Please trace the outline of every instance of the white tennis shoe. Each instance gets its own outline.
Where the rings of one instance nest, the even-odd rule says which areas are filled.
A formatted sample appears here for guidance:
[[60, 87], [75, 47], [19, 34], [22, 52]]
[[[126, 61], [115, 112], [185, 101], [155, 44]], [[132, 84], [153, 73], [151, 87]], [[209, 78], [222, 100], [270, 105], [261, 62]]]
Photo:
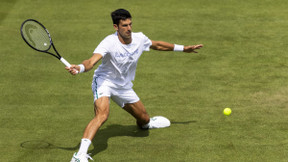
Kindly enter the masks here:
[[162, 128], [169, 127], [171, 125], [170, 121], [166, 118], [162, 116], [156, 116], [151, 118], [150, 117], [150, 122], [146, 125], [142, 127], [145, 129], [149, 128], [148, 129]]
[[74, 154], [70, 162], [88, 162], [88, 159], [93, 160], [88, 154], [81, 154], [77, 155], [77, 153], [74, 153]]

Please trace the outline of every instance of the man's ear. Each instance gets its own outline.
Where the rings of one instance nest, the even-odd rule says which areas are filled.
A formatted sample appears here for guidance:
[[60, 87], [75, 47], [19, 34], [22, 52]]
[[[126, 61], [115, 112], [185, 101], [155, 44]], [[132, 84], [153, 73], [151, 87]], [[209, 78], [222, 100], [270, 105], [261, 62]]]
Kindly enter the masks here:
[[119, 30], [117, 29], [119, 29], [117, 24], [113, 24], [114, 29], [117, 31]]

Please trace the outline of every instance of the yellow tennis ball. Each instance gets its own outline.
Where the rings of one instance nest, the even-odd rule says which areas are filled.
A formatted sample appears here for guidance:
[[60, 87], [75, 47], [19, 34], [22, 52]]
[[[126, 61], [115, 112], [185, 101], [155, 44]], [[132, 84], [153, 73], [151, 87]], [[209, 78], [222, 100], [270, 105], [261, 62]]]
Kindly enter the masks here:
[[223, 113], [224, 115], [229, 116], [232, 112], [233, 111], [229, 108], [225, 108], [223, 111]]

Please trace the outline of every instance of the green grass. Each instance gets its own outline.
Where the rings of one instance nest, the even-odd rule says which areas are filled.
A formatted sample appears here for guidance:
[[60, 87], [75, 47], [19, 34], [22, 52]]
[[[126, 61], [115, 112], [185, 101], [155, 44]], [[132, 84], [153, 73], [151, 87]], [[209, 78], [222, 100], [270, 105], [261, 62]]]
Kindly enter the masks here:
[[[69, 62], [77, 64], [90, 57], [94, 49], [103, 38], [114, 31], [109, 13], [118, 8], [127, 8], [133, 15], [133, 31], [141, 31], [153, 40], [161, 40], [179, 44], [205, 44], [198, 54], [153, 51], [144, 53], [139, 61], [134, 88], [146, 107], [151, 116], [160, 115], [168, 117], [172, 123], [171, 128], [146, 131], [138, 130], [132, 117], [111, 102], [111, 111], [109, 119], [97, 134], [90, 150], [95, 161], [223, 161], [288, 161], [288, 123], [287, 52], [288, 2], [284, 0], [223, 0], [219, 1], [209, 0], [168, 0], [164, 1], [118, 0], [100, 1], [52, 0], [47, 1], [33, 0], [0, 0], [0, 46], [1, 63], [0, 82], [0, 156], [1, 162], [56, 161], [69, 161], [73, 153], [77, 150], [84, 128], [93, 116], [93, 96], [90, 88], [93, 71], [73, 77], [65, 71], [62, 63], [51, 57], [32, 50], [25, 44], [20, 35], [20, 25], [25, 19], [32, 18], [39, 20], [49, 29], [57, 49]], [[232, 114], [227, 117], [221, 113], [226, 106], [232, 108]]]

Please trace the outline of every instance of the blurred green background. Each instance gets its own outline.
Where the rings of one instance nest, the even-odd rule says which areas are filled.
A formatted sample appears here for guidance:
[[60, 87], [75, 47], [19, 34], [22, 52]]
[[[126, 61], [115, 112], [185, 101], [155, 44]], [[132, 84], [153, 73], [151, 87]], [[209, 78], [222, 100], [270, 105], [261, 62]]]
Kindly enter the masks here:
[[[97, 134], [89, 150], [95, 161], [170, 161], [288, 161], [288, 122], [287, 53], [288, 1], [280, 0], [222, 0], [218, 1], [210, 0], [152, 0], [112, 0], [106, 1], [78, 0], [0, 0], [0, 7], [0, 56], [0, 62], [2, 69], [0, 73], [0, 156], [1, 162], [52, 161], [69, 161], [77, 150], [85, 126], [93, 118], [93, 96], [91, 90], [92, 71], [74, 77], [65, 71], [63, 64], [52, 57], [35, 51], [26, 45], [20, 34], [21, 23], [30, 17], [41, 22], [48, 28], [58, 52], [71, 63], [78, 64], [90, 57], [98, 44], [108, 35], [114, 32], [110, 13], [119, 8], [124, 8], [130, 11], [133, 17], [133, 32], [142, 32], [151, 39], [186, 45], [203, 43], [204, 47], [196, 54], [152, 51], [143, 53], [139, 61], [134, 88], [151, 116], [161, 115], [170, 119], [172, 123], [171, 128], [155, 130], [142, 131], [137, 128], [133, 118], [111, 101], [110, 117]], [[224, 116], [222, 112], [225, 107], [229, 107], [233, 110], [231, 116]]]

